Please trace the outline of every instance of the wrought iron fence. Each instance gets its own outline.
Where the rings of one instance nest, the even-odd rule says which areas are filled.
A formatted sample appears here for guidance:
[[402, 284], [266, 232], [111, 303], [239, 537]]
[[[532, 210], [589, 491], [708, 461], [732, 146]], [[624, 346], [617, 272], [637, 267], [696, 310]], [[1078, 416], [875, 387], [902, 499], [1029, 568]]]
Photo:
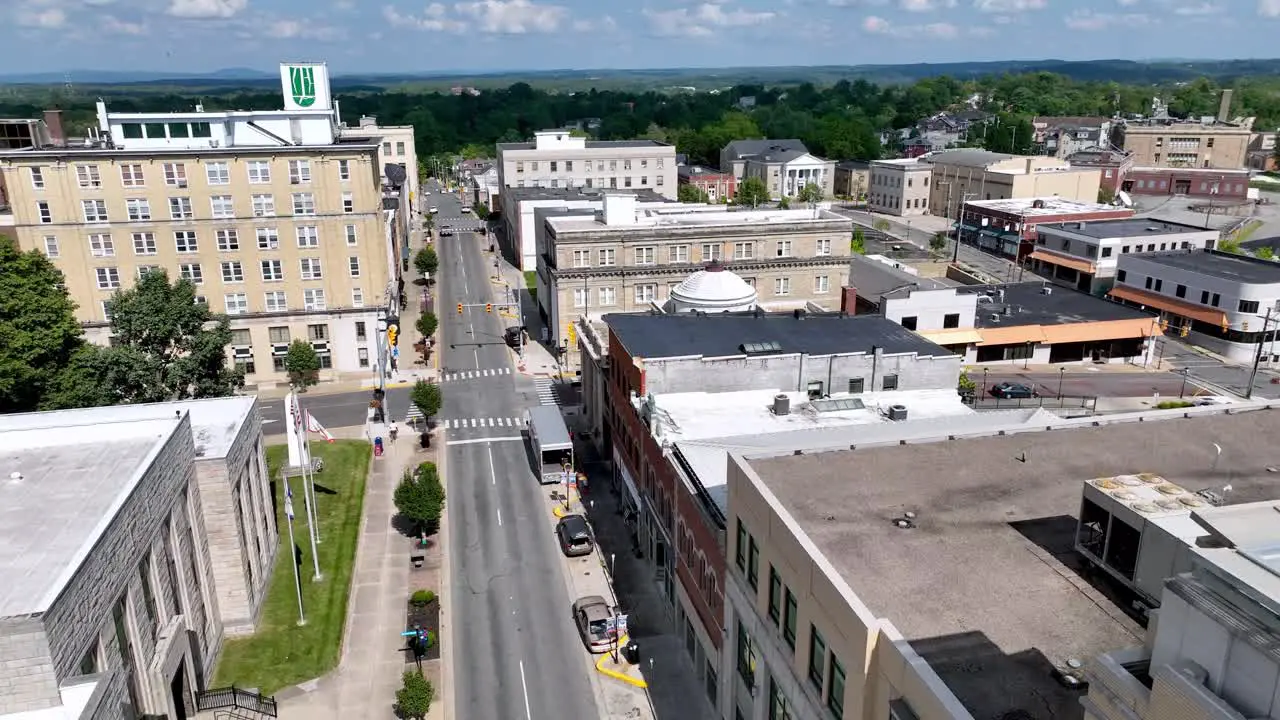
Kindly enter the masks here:
[[207, 711], [234, 708], [246, 710], [268, 716], [277, 717], [277, 704], [274, 697], [266, 697], [252, 691], [233, 687], [218, 688], [199, 693], [196, 697], [196, 706], [198, 711]]

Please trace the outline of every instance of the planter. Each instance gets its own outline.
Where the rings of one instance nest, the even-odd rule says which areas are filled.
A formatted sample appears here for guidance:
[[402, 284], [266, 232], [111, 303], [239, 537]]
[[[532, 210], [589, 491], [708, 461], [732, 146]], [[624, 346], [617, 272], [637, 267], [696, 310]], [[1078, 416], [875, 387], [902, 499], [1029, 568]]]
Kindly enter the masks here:
[[[425, 605], [415, 605], [407, 602], [407, 608], [406, 629], [412, 629], [418, 627], [429, 631], [432, 641], [421, 660], [435, 660], [440, 658], [439, 618], [440, 614], [439, 600], [438, 596]], [[410, 650], [405, 650], [404, 657], [406, 664], [411, 664], [415, 663], [414, 653]]]

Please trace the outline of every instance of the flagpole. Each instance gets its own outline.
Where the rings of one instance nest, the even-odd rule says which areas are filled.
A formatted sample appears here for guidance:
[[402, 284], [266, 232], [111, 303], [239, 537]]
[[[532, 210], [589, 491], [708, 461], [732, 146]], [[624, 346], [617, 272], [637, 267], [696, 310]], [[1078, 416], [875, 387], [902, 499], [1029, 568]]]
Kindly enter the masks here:
[[306, 624], [297, 558], [297, 548], [294, 537], [294, 530], [293, 526], [294, 514], [291, 491], [287, 474], [284, 479], [286, 491], [284, 506], [288, 522], [289, 545], [290, 561], [295, 579], [295, 587], [298, 605], [299, 618], [297, 624], [301, 626]]
[[306, 468], [308, 475], [308, 485], [311, 495], [313, 503], [312, 510], [313, 515], [312, 519], [315, 524], [315, 528], [314, 532], [316, 545], [322, 543], [318, 521], [318, 503], [315, 489], [314, 476], [314, 462], [311, 453], [310, 437], [311, 431], [312, 417], [308, 411], [306, 411], [306, 433], [304, 434], [305, 454], [307, 459]]
[[317, 532], [313, 501], [314, 499], [309, 491], [311, 485], [308, 479], [312, 462], [306, 442], [307, 423], [304, 421], [302, 444], [301, 451], [303, 463], [304, 501], [308, 518], [308, 531], [312, 554], [314, 573], [313, 582], [321, 581], [322, 577], [318, 561], [317, 538]]

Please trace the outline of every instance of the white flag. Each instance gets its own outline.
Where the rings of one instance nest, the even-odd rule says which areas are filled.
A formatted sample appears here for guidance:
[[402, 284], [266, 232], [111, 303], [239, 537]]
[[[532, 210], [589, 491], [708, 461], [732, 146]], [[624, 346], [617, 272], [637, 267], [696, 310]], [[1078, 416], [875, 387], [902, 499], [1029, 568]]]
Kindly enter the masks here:
[[315, 417], [311, 415], [308, 410], [306, 414], [307, 430], [321, 435], [330, 443], [335, 442], [335, 438], [323, 427]]
[[286, 486], [286, 495], [284, 503], [284, 509], [289, 520], [294, 520], [294, 511], [293, 507], [291, 487]]

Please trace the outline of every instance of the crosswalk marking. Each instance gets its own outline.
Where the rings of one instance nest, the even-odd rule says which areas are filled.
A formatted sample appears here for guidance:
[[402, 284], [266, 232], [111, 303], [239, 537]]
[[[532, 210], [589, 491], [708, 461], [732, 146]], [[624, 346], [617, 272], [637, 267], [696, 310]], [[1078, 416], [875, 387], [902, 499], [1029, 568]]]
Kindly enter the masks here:
[[558, 402], [551, 380], [544, 378], [539, 378], [535, 380], [535, 385], [540, 403], [543, 405], [556, 405]]
[[523, 427], [524, 423], [523, 419], [518, 417], [487, 417], [483, 418], [452, 418], [440, 420], [442, 427], [449, 430], [503, 428]]
[[462, 381], [484, 377], [493, 377], [513, 374], [510, 367], [504, 368], [495, 368], [480, 370], [463, 371], [451, 373], [447, 373], [443, 375], [443, 381], [447, 382]]

